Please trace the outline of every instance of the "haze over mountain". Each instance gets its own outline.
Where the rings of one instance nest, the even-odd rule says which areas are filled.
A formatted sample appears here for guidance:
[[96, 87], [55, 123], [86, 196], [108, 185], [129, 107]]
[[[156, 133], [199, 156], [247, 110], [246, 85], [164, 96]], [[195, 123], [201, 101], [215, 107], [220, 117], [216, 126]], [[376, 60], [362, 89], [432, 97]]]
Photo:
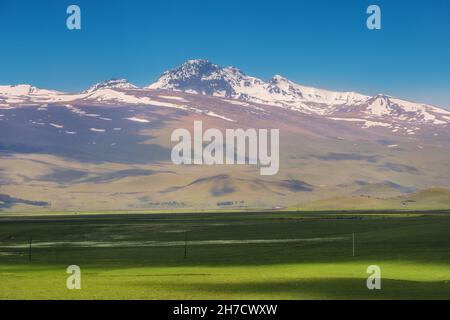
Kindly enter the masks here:
[[[141, 89], [123, 79], [112, 79], [94, 85], [81, 93], [68, 93], [26, 85], [0, 85], [0, 209], [9, 210], [138, 210], [161, 208], [211, 208], [235, 206], [266, 208], [285, 206], [358, 208], [385, 207], [420, 207], [449, 205], [450, 171], [450, 112], [442, 108], [383, 95], [369, 96], [353, 92], [339, 92], [303, 86], [278, 75], [267, 81], [247, 75], [236, 67], [220, 67], [206, 60], [190, 60], [175, 69], [164, 72], [156, 82]], [[274, 177], [261, 177], [257, 166], [176, 166], [170, 161], [171, 133], [176, 128], [192, 129], [194, 120], [202, 120], [205, 128], [280, 128], [280, 172]]]

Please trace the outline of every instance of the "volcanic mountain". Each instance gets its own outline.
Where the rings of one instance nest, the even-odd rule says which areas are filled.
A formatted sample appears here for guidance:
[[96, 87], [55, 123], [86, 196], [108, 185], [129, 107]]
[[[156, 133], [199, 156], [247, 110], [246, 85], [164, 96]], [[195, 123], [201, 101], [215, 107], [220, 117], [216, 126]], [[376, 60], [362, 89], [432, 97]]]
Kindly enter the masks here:
[[411, 102], [387, 96], [382, 94], [372, 97], [354, 92], [339, 92], [320, 89], [299, 85], [279, 75], [275, 76], [267, 82], [247, 75], [235, 67], [222, 68], [206, 60], [189, 60], [178, 68], [166, 72], [154, 83], [147, 88], [152, 89], [165, 89], [190, 93], [208, 95], [276, 106], [301, 112], [307, 114], [328, 115], [339, 114], [348, 115], [353, 111], [365, 119], [372, 118], [385, 118], [389, 121], [406, 120], [405, 122], [444, 124], [448, 123], [450, 119], [450, 112], [446, 110], [429, 105]]
[[[190, 60], [175, 69], [164, 72], [156, 82], [141, 89], [124, 79], [113, 79], [99, 83], [80, 93], [69, 93], [26, 85], [0, 85], [0, 210], [127, 210], [221, 208], [239, 207], [256, 208], [292, 207], [329, 209], [336, 208], [438, 208], [450, 206], [450, 163], [450, 112], [443, 108], [384, 95], [370, 96], [354, 92], [339, 92], [303, 86], [278, 75], [267, 81], [247, 75], [236, 67], [221, 67], [206, 60]], [[258, 167], [250, 165], [176, 166], [170, 161], [171, 133], [176, 128], [192, 129], [194, 120], [202, 120], [205, 128], [276, 128], [280, 130], [280, 172], [274, 177], [260, 177]]]

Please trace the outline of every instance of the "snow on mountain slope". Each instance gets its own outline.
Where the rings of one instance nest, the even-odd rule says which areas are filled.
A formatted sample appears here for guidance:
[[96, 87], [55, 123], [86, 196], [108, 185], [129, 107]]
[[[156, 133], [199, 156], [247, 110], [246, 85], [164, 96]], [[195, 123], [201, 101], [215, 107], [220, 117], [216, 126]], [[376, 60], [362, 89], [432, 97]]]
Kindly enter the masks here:
[[173, 70], [165, 72], [157, 81], [148, 87], [150, 89], [162, 89], [180, 91], [191, 93], [216, 96], [225, 98], [229, 98], [264, 104], [268, 104], [288, 108], [311, 114], [322, 114], [326, 112], [326, 108], [319, 108], [305, 104], [309, 102], [320, 103], [324, 103], [328, 105], [333, 105], [341, 103], [359, 101], [365, 97], [354, 93], [341, 93], [300, 86], [280, 76], [275, 76], [271, 81], [267, 82], [255, 77], [248, 76], [240, 70], [234, 67], [230, 67], [222, 68], [205, 60], [190, 60], [179, 67]]
[[32, 101], [45, 101], [49, 100], [49, 97], [61, 95], [64, 93], [58, 91], [52, 90], [42, 89], [26, 84], [20, 84], [18, 85], [4, 85], [0, 86], [0, 101], [3, 100], [3, 103], [10, 104], [26, 103]]
[[84, 92], [87, 93], [91, 93], [100, 89], [137, 89], [138, 87], [132, 84], [125, 79], [111, 79], [96, 84], [92, 86]]
[[66, 93], [53, 90], [40, 89], [30, 85], [0, 86], [0, 101], [9, 106], [14, 106], [23, 104], [46, 103], [66, 103], [80, 101], [95, 101], [101, 103], [116, 103], [139, 104], [147, 104], [145, 99], [136, 97], [132, 94], [127, 92], [128, 89], [137, 89], [137, 87], [129, 83], [123, 79], [118, 80], [109, 80], [94, 85], [82, 93]]
[[275, 76], [268, 82], [247, 75], [235, 67], [222, 68], [206, 60], [190, 60], [177, 68], [164, 72], [160, 78], [147, 88], [156, 90], [161, 89], [228, 98], [249, 102], [272, 105], [308, 114], [329, 116], [335, 120], [347, 117], [369, 119], [382, 119], [390, 124], [400, 122], [420, 124], [447, 125], [449, 121], [449, 111], [430, 105], [415, 103], [383, 95], [378, 95], [373, 97], [353, 92], [338, 92], [299, 85], [279, 75]]
[[40, 89], [36, 87], [26, 84], [20, 84], [18, 85], [0, 85], [0, 95], [5, 96], [29, 96], [27, 95], [41, 96], [61, 93], [59, 92], [54, 90]]
[[346, 104], [352, 104], [366, 100], [369, 97], [353, 92], [337, 92], [309, 87], [299, 85], [279, 75], [274, 76], [269, 82], [253, 77], [247, 75], [240, 70], [234, 67], [230, 67], [222, 68], [205, 60], [190, 60], [179, 67], [173, 70], [165, 72], [157, 81], [148, 87], [150, 89], [165, 89], [217, 96], [261, 103], [268, 103], [278, 105], [293, 106], [296, 104], [300, 106], [304, 103], [314, 103], [331, 105]]
[[[343, 92], [320, 89], [297, 84], [279, 75], [267, 81], [247, 75], [236, 67], [221, 67], [206, 60], [189, 60], [177, 68], [164, 72], [156, 82], [145, 88], [139, 88], [124, 79], [112, 79], [98, 83], [81, 93], [66, 93], [53, 90], [40, 89], [30, 85], [0, 86], [0, 109], [13, 108], [23, 105], [60, 103], [64, 104], [121, 105], [144, 105], [176, 108], [200, 114], [204, 114], [230, 120], [236, 118], [236, 114], [228, 115], [228, 111], [231, 105], [242, 106], [254, 113], [266, 114], [266, 110], [260, 109], [262, 105], [290, 110], [308, 115], [319, 116], [332, 121], [344, 121], [357, 125], [364, 124], [362, 128], [382, 127], [389, 128], [394, 132], [408, 130], [409, 135], [415, 133], [420, 126], [428, 125], [439, 126], [447, 126], [450, 122], [450, 111], [426, 104], [416, 103], [380, 94], [372, 97], [354, 92]], [[221, 108], [219, 114], [208, 105], [199, 104], [194, 97], [188, 94], [204, 95], [221, 98], [216, 101], [225, 104], [228, 108]], [[189, 93], [180, 95], [169, 91]]]
[[369, 116], [371, 116], [390, 119], [394, 121], [404, 121], [420, 123], [425, 123], [439, 125], [443, 125], [448, 123], [448, 116], [446, 119], [446, 116], [450, 115], [450, 111], [433, 106], [424, 104], [416, 103], [380, 94], [360, 104], [365, 107], [364, 113]]
[[271, 80], [270, 83], [274, 86], [294, 96], [298, 96], [302, 98], [304, 102], [310, 102], [314, 103], [335, 105], [344, 104], [348, 104], [352, 105], [366, 100], [370, 97], [365, 95], [354, 92], [339, 92], [327, 90], [304, 86], [297, 84], [279, 75], [275, 75]]
[[139, 98], [132, 95], [127, 94], [127, 93], [108, 88], [102, 88], [94, 91], [90, 91], [87, 95], [83, 97], [83, 100], [87, 100], [99, 102], [110, 103], [117, 103], [138, 104], [145, 104], [147, 103], [145, 98]]

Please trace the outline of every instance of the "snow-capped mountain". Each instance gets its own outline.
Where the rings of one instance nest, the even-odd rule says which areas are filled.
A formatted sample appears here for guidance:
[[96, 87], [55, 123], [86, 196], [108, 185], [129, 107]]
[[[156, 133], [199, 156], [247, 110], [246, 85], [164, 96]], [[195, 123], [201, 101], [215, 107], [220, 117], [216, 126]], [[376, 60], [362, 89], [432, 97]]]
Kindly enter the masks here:
[[157, 81], [148, 87], [150, 89], [161, 89], [181, 91], [191, 93], [209, 95], [258, 103], [289, 107], [308, 113], [322, 113], [325, 111], [320, 108], [314, 108], [304, 103], [314, 103], [325, 104], [331, 106], [339, 104], [350, 103], [352, 104], [366, 100], [369, 97], [353, 92], [336, 92], [298, 85], [291, 81], [278, 75], [273, 77], [270, 81], [266, 82], [258, 78], [247, 75], [237, 68], [233, 67], [228, 67], [222, 68], [206, 60], [190, 60], [175, 69], [170, 71], [166, 71]]
[[279, 75], [274, 76], [271, 80], [265, 81], [247, 75], [235, 67], [220, 67], [206, 60], [190, 60], [177, 68], [164, 72], [158, 80], [147, 88], [152, 89], [163, 89], [235, 99], [250, 102], [273, 105], [309, 114], [327, 115], [331, 116], [336, 113], [343, 114], [353, 112], [364, 118], [370, 117], [381, 118], [391, 117], [391, 120], [413, 120], [417, 122], [439, 124], [445, 124], [449, 122], [450, 111], [429, 105], [411, 102], [383, 95], [378, 95], [373, 97], [355, 92], [343, 92], [320, 89], [297, 84]]
[[137, 89], [138, 87], [130, 83], [128, 80], [124, 79], [112, 79], [104, 81], [103, 81], [92, 86], [83, 93], [91, 93], [100, 89]]
[[222, 68], [206, 60], [190, 60], [175, 69], [170, 71], [166, 71], [157, 81], [148, 87], [150, 89], [164, 89], [182, 91], [190, 93], [203, 94], [254, 102], [295, 107], [305, 107], [303, 103], [313, 103], [330, 105], [331, 106], [341, 104], [353, 104], [367, 100], [370, 97], [353, 92], [337, 92], [299, 85], [279, 75], [274, 76], [270, 81], [266, 82], [258, 78], [252, 77], [247, 75], [237, 68], [233, 67], [228, 67]]
[[[278, 75], [266, 81], [248, 75], [234, 67], [223, 68], [204, 60], [191, 60], [174, 70], [165, 72], [161, 78], [149, 87], [139, 89], [125, 80], [110, 80], [93, 85], [86, 91], [71, 93], [42, 89], [30, 85], [0, 86], [0, 157], [3, 165], [0, 171], [0, 185], [3, 193], [14, 199], [22, 199], [17, 186], [22, 186], [33, 199], [45, 202], [54, 210], [80, 209], [80, 204], [95, 203], [95, 209], [111, 210], [152, 207], [155, 198], [160, 203], [184, 202], [190, 205], [216, 206], [218, 202], [238, 199], [258, 208], [275, 203], [288, 206], [298, 203], [300, 194], [302, 201], [352, 195], [351, 204], [368, 198], [360, 196], [394, 197], [434, 186], [450, 187], [448, 160], [450, 148], [450, 111], [429, 105], [412, 102], [381, 94], [369, 96], [353, 92], [339, 92], [303, 86]], [[280, 133], [280, 171], [278, 176], [260, 179], [258, 168], [245, 166], [201, 168], [172, 165], [170, 133], [176, 128], [191, 129], [194, 121], [202, 121], [204, 128], [215, 128], [223, 132], [232, 128], [277, 128]], [[400, 203], [401, 208], [413, 203]]]
[[128, 90], [134, 90], [139, 88], [124, 79], [112, 79], [95, 84], [88, 89], [80, 93], [68, 93], [52, 90], [42, 89], [29, 85], [0, 86], [0, 107], [16, 107], [21, 105], [58, 103], [79, 103], [83, 102], [100, 103], [115, 103], [138, 104], [146, 103], [142, 100], [128, 93]]
[[56, 96], [61, 95], [64, 93], [54, 90], [41, 89], [31, 85], [25, 84], [19, 84], [17, 85], [0, 85], [0, 106], [7, 106], [13, 104], [18, 104], [31, 103], [35, 101], [46, 101]]
[[31, 96], [36, 95], [34, 96], [44, 95], [55, 94], [59, 92], [52, 90], [40, 89], [36, 87], [30, 85], [24, 84], [20, 84], [18, 85], [4, 85], [0, 86], [0, 95], [3, 96], [10, 96], [10, 97], [14, 96], [18, 97], [23, 96]]
[[[415, 131], [417, 127], [425, 125], [446, 126], [450, 123], [450, 111], [430, 105], [412, 102], [381, 94], [373, 97], [354, 92], [343, 92], [320, 89], [301, 85], [278, 75], [267, 81], [247, 75], [236, 67], [221, 67], [206, 60], [189, 60], [173, 70], [164, 72], [156, 82], [145, 88], [139, 88], [124, 79], [113, 79], [101, 82], [80, 93], [66, 93], [53, 90], [40, 89], [30, 85], [0, 86], [0, 108], [16, 107], [20, 105], [62, 103], [66, 104], [119, 105], [155, 105], [176, 108], [204, 114], [217, 114], [207, 106], [198, 105], [193, 96], [210, 96], [226, 100], [231, 104], [242, 104], [255, 111], [258, 105], [281, 108], [307, 115], [320, 116], [329, 120], [353, 122], [358, 126], [361, 122], [364, 127], [388, 127], [394, 132], [407, 129]], [[169, 95], [175, 95], [180, 93], [188, 93], [183, 98], [173, 97], [179, 100], [186, 100], [181, 104], [167, 101]], [[219, 116], [225, 119], [230, 119], [225, 108]], [[162, 96], [164, 101], [155, 100], [161, 92], [166, 92]]]
[[342, 92], [319, 89], [312, 87], [303, 86], [295, 83], [279, 75], [276, 75], [271, 79], [270, 84], [281, 91], [289, 94], [294, 97], [301, 97], [304, 102], [335, 105], [344, 104], [355, 104], [366, 100], [368, 96], [353, 92]]
[[376, 116], [380, 118], [390, 117], [396, 120], [400, 121], [404, 120], [409, 121], [426, 122], [436, 124], [445, 124], [449, 122], [450, 118], [450, 112], [444, 109], [429, 105], [411, 102], [381, 94], [370, 98], [363, 104], [367, 105], [365, 113], [370, 116]]
[[307, 113], [316, 113], [321, 114], [325, 113], [327, 108], [316, 108], [308, 103], [323, 104], [329, 106], [347, 103], [353, 104], [365, 100], [369, 97], [353, 92], [336, 92], [298, 85], [291, 81], [278, 75], [267, 82], [255, 77], [248, 76], [236, 67], [220, 67], [206, 60], [190, 60], [175, 69], [166, 72], [154, 83], [147, 88], [152, 89], [164, 89], [236, 99], [251, 102], [287, 107]]
[[372, 118], [383, 119], [389, 121], [403, 121], [434, 124], [448, 124], [450, 112], [446, 110], [429, 105], [411, 102], [383, 95], [378, 95], [373, 97], [354, 92], [343, 92], [320, 89], [297, 84], [279, 75], [274, 76], [271, 80], [266, 81], [247, 75], [235, 67], [220, 67], [206, 60], [190, 60], [176, 68], [166, 72], [154, 83], [147, 88], [152, 89], [163, 89], [242, 100], [242, 101], [273, 105], [298, 111], [303, 113], [332, 116], [338, 114], [342, 116], [348, 115], [357, 116], [363, 119]]

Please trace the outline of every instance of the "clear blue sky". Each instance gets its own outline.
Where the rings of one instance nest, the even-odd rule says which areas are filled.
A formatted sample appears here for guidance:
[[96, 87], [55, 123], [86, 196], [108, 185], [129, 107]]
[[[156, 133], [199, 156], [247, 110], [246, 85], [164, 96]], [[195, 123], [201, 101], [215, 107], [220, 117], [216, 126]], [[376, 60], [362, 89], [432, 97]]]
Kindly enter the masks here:
[[[302, 84], [337, 90], [353, 90], [368, 94], [384, 93], [409, 99], [450, 107], [450, 0], [444, 0], [334, 0], [280, 0], [274, 1], [252, 0], [149, 0], [145, 1], [91, 0], [0, 0], [0, 84], [30, 83], [36, 86], [71, 91], [81, 90], [103, 79], [123, 77], [138, 85], [149, 85], [164, 71], [192, 58], [205, 58], [220, 65], [234, 65], [251, 75], [267, 79], [277, 73]], [[71, 4], [80, 5], [82, 13], [82, 31], [70, 31], [66, 29], [66, 7]], [[371, 31], [366, 28], [366, 7], [371, 4], [378, 4], [382, 11], [382, 31]]]

